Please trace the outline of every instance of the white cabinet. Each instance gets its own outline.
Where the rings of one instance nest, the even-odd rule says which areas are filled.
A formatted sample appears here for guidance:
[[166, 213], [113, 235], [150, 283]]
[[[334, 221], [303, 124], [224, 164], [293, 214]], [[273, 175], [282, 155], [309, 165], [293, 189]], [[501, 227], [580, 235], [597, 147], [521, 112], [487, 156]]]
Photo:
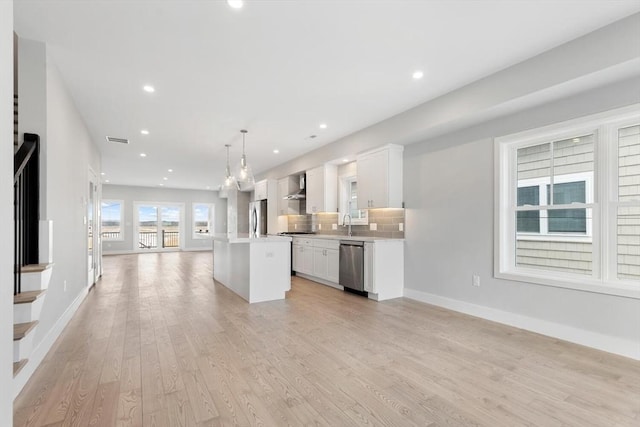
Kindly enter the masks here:
[[310, 170], [306, 171], [306, 214], [313, 214], [323, 212], [337, 212], [337, 165], [327, 164]]
[[313, 275], [314, 265], [314, 256], [312, 243], [310, 239], [293, 238], [292, 244], [293, 250], [293, 258], [292, 262], [294, 271], [306, 274]]
[[278, 208], [278, 215], [299, 215], [299, 200], [287, 200], [283, 198], [288, 195], [299, 191], [299, 177], [294, 176], [290, 176], [278, 180], [278, 202], [277, 200]]
[[403, 296], [404, 282], [404, 241], [400, 240], [379, 240], [374, 242], [365, 242], [364, 249], [364, 288], [369, 294], [369, 298], [380, 301]]
[[307, 238], [297, 238], [293, 237], [293, 259], [294, 271], [309, 275], [311, 279], [318, 279], [337, 284], [339, 279], [339, 240], [334, 240]]
[[268, 184], [267, 180], [262, 180], [257, 182], [256, 181], [254, 188], [254, 196], [253, 200], [255, 201], [268, 199]]
[[359, 209], [384, 208], [402, 208], [403, 186], [402, 180], [403, 168], [403, 146], [394, 145], [390, 144], [375, 150], [357, 155], [357, 197]]

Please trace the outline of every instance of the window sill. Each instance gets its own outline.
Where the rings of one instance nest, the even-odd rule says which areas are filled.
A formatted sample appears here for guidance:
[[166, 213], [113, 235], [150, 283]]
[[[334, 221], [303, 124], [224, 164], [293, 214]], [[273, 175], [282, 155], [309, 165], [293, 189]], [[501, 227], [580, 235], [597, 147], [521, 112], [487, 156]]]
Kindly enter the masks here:
[[212, 237], [212, 236], [207, 234], [205, 235], [201, 234], [197, 234], [192, 236], [193, 239], [203, 239], [201, 240], [207, 239], [211, 239]]
[[509, 280], [534, 284], [575, 290], [631, 298], [636, 299], [640, 299], [640, 287], [631, 283], [619, 282], [605, 282], [593, 279], [587, 276], [580, 278], [574, 275], [569, 275], [561, 273], [554, 273], [554, 277], [539, 272], [534, 270], [497, 272], [494, 274], [495, 278], [500, 279]]
[[538, 234], [526, 234], [518, 233], [516, 240], [521, 241], [543, 241], [556, 242], [579, 243], [592, 243], [592, 236], [585, 236], [552, 234], [546, 234], [542, 235]]

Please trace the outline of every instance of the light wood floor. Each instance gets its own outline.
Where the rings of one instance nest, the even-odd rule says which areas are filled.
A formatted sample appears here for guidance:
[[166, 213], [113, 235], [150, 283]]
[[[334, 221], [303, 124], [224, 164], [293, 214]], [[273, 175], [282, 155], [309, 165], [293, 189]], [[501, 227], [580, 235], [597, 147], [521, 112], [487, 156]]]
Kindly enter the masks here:
[[211, 253], [166, 253], [104, 257], [105, 275], [90, 294], [14, 404], [15, 425], [196, 426], [238, 425], [291, 426], [316, 425], [338, 426], [361, 425], [386, 426], [640, 426], [640, 363], [619, 357], [405, 299], [378, 303], [298, 278], [284, 301], [250, 305], [211, 279]]

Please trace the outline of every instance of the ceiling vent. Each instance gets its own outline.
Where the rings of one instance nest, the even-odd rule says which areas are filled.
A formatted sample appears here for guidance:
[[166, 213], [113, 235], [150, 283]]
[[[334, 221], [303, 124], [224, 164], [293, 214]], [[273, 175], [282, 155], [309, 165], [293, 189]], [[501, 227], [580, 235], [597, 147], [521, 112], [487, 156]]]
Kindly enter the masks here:
[[106, 136], [106, 139], [107, 141], [112, 143], [129, 144], [129, 140], [128, 139]]

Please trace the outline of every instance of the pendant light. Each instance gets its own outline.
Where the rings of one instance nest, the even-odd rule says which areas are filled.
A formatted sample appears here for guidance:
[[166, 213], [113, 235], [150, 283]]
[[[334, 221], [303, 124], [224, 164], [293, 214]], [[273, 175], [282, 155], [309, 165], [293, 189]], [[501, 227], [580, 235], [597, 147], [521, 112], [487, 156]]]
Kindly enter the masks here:
[[247, 130], [241, 130], [242, 136], [243, 147], [242, 156], [238, 167], [235, 176], [237, 181], [238, 189], [241, 191], [250, 191], [254, 189], [255, 179], [250, 166], [247, 164], [245, 152], [245, 137], [248, 132]]
[[225, 145], [226, 149], [226, 152], [227, 158], [225, 178], [223, 185], [223, 189], [228, 190], [229, 190], [236, 187], [237, 185], [235, 177], [231, 174], [229, 160], [229, 148], [231, 147], [230, 143]]

